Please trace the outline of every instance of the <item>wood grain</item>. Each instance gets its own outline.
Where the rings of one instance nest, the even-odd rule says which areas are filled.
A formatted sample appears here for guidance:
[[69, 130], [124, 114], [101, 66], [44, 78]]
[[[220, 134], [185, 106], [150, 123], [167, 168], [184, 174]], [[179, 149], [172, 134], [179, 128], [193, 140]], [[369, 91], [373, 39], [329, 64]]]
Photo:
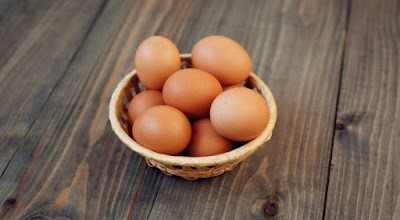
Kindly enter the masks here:
[[[184, 2], [132, 1], [109, 1], [81, 48], [75, 56], [63, 77], [40, 112], [28, 133], [20, 142], [21, 146], [0, 179], [0, 201], [2, 205], [0, 219], [37, 218], [54, 218], [87, 219], [95, 218], [116, 219], [131, 217], [142, 219], [148, 216], [163, 175], [155, 170], [147, 168], [143, 159], [122, 145], [112, 131], [108, 122], [108, 104], [113, 89], [126, 73], [133, 68], [133, 58], [135, 49], [142, 40], [155, 34], [161, 24], [174, 22], [185, 11], [177, 11], [173, 8], [178, 7], [189, 10], [189, 2]], [[153, 13], [157, 13], [158, 17], [154, 19]], [[178, 31], [180, 26], [170, 32]], [[152, 184], [143, 186], [143, 182]]]
[[17, 0], [0, 0], [0, 20], [4, 17], [4, 13], [10, 11], [10, 9], [16, 2], [17, 4]]
[[[276, 98], [278, 110], [278, 121], [271, 141], [235, 169], [219, 177], [192, 182], [186, 181], [176, 177], [164, 177], [149, 218], [158, 219], [264, 219], [264, 204], [272, 191], [276, 188], [276, 196], [279, 207], [277, 213], [267, 210], [266, 214], [278, 219], [321, 219], [323, 213], [335, 114], [346, 17], [347, 1], [231, 1], [220, 6], [209, 5], [200, 9], [202, 20], [191, 21], [190, 37], [186, 38], [185, 44], [191, 43], [189, 39], [196, 39], [205, 34], [220, 34], [229, 36], [241, 43], [248, 51], [253, 61], [253, 69], [271, 88]], [[209, 19], [204, 26], [205, 15], [214, 11], [222, 12], [220, 17]]]
[[326, 219], [400, 219], [400, 154], [400, 79], [400, 2], [395, 0], [375, 1], [353, 0], [346, 47], [346, 52], [340, 94], [338, 110], [338, 128], [335, 134], [330, 180], [327, 201]]
[[[400, 219], [400, 164], [396, 159], [400, 152], [400, 109], [399, 68], [400, 4], [394, 0], [377, 1], [313, 0], [296, 1], [250, 0], [217, 1], [97, 0], [84, 1], [0, 0], [0, 147], [0, 219], [300, 219]], [[124, 146], [113, 133], [108, 122], [108, 106], [111, 94], [117, 83], [132, 69], [135, 49], [142, 40], [153, 35], [163, 35], [172, 39], [183, 53], [188, 53], [195, 42], [205, 36], [214, 34], [227, 35], [242, 44], [252, 57], [253, 69], [271, 88], [276, 98], [278, 109], [278, 119], [272, 140], [234, 170], [218, 177], [193, 182], [166, 176], [156, 169], [147, 167], [143, 159]], [[333, 129], [337, 110], [336, 131]]]
[[20, 145], [20, 141], [27, 133], [57, 84], [61, 79], [70, 62], [79, 48], [97, 15], [102, 9], [103, 0], [90, 0], [83, 3], [72, 1], [20, 1], [11, 6], [0, 23], [0, 51], [5, 51], [0, 54], [0, 98], [3, 108], [0, 108], [0, 176]]

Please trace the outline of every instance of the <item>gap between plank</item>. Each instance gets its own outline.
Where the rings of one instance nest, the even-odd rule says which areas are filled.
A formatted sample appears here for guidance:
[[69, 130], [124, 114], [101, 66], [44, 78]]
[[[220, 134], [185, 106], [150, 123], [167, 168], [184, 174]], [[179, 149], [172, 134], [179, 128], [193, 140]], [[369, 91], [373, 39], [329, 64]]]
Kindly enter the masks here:
[[336, 104], [335, 115], [333, 125], [333, 130], [331, 140], [331, 144], [329, 161], [328, 166], [328, 172], [325, 190], [325, 197], [324, 201], [322, 219], [324, 220], [325, 218], [327, 205], [328, 193], [329, 185], [330, 181], [330, 177], [332, 158], [333, 154], [334, 140], [336, 133], [336, 123], [338, 115], [338, 109], [339, 105], [341, 88], [342, 82], [342, 77], [344, 69], [344, 64], [346, 53], [347, 41], [349, 29], [350, 18], [351, 14], [352, 0], [348, 0], [347, 4], [346, 17], [345, 30], [342, 45], [341, 63], [339, 75], [339, 82], [337, 94]]
[[19, 143], [17, 147], [17, 148], [8, 162], [0, 176], [0, 180], [1, 179], [8, 168], [9, 165], [14, 158], [22, 144], [22, 142], [30, 132], [30, 131], [35, 124], [41, 113], [55, 90], [66, 74], [66, 73], [80, 50], [81, 50], [87, 39], [89, 35], [96, 23], [98, 19], [103, 12], [108, 2], [109, 1], [103, 0], [93, 19], [84, 35], [82, 40], [78, 47], [71, 58], [68, 62], [62, 74], [59, 79], [55, 84], [49, 94], [45, 101], [42, 105], [39, 110], [35, 115], [33, 120], [27, 131]]

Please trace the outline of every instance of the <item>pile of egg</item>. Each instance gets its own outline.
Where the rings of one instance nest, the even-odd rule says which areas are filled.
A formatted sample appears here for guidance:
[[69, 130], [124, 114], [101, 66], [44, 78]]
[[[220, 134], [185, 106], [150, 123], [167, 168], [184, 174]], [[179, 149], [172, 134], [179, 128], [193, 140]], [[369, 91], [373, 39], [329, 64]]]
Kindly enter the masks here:
[[269, 119], [269, 110], [266, 100], [257, 92], [239, 84], [249, 77], [251, 70], [251, 61], [249, 55], [243, 47], [232, 39], [222, 36], [211, 36], [203, 38], [195, 44], [192, 50], [191, 64], [192, 68], [181, 69], [181, 60], [179, 51], [175, 44], [167, 38], [160, 36], [153, 36], [143, 41], [136, 50], [135, 64], [138, 77], [147, 90], [136, 95], [130, 102], [128, 112], [129, 120], [132, 125], [132, 135], [135, 141], [141, 145], [156, 152], [171, 155], [182, 155], [195, 157], [216, 155], [233, 150], [233, 143], [249, 141], [257, 137], [267, 126]]

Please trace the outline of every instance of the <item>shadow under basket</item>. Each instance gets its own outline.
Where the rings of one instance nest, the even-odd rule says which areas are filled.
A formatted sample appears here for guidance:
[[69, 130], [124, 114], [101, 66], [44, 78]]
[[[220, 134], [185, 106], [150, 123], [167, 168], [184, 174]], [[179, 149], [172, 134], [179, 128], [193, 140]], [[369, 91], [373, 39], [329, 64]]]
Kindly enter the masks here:
[[[144, 147], [133, 140], [131, 133], [131, 127], [127, 115], [129, 103], [133, 96], [145, 90], [143, 86], [140, 82], [135, 69], [119, 83], [112, 96], [109, 108], [109, 117], [113, 131], [126, 146], [137, 153], [143, 156], [150, 167], [156, 167], [167, 175], [176, 175], [188, 180], [195, 180], [199, 178], [207, 178], [216, 176], [233, 169], [240, 162], [252, 154], [261, 146], [270, 139], [274, 128], [277, 117], [277, 110], [275, 101], [272, 93], [262, 80], [252, 72], [249, 77], [245, 82], [245, 86], [256, 91], [262, 95], [267, 101], [270, 113], [270, 118], [267, 126], [263, 132], [256, 138], [229, 152], [213, 156], [201, 157], [172, 156], [155, 152]], [[191, 67], [191, 54], [181, 54], [182, 68]]]

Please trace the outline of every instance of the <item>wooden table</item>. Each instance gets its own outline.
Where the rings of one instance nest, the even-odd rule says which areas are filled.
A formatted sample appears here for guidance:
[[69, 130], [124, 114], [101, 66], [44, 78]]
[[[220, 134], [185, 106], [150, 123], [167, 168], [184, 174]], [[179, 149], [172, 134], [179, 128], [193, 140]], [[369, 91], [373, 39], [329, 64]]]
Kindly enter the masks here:
[[[264, 219], [400, 219], [400, 1], [394, 0], [304, 0], [197, 1], [75, 0], [0, 0], [0, 219]], [[253, 69], [272, 89], [278, 105], [278, 119], [272, 139], [249, 158], [232, 171], [218, 177], [191, 182], [180, 178], [167, 176], [156, 169], [147, 167], [143, 158], [125, 147], [112, 132], [108, 119], [108, 107], [111, 94], [119, 81], [133, 68], [135, 50], [140, 42], [151, 35], [163, 35], [173, 40], [184, 54], [190, 52], [193, 44], [203, 37], [215, 34], [230, 36], [244, 46], [252, 58]]]

